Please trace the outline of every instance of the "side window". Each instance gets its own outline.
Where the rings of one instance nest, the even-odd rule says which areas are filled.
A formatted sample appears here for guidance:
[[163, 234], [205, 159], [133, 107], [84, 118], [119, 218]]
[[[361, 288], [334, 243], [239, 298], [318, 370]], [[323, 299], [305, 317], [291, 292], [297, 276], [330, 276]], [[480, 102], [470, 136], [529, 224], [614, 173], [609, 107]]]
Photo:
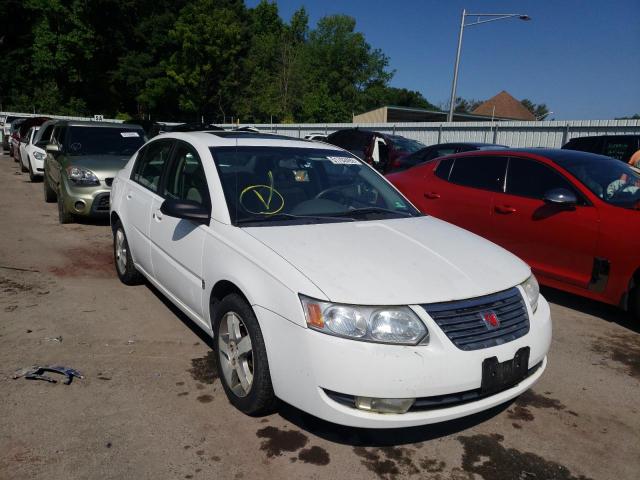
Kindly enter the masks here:
[[62, 126], [55, 128], [52, 139], [53, 138], [59, 145], [64, 145], [65, 140], [66, 136], [66, 132], [67, 128], [63, 126]]
[[502, 191], [503, 187], [507, 161], [507, 157], [487, 156], [471, 156], [467, 157], [459, 157], [455, 159], [449, 178], [450, 182], [474, 188], [493, 191]]
[[54, 129], [54, 125], [49, 125], [45, 129], [40, 136], [39, 143], [48, 144], [51, 138], [52, 129], [53, 130]]
[[172, 141], [157, 141], [151, 143], [140, 152], [132, 173], [132, 180], [155, 193], [157, 193], [159, 183], [164, 166], [168, 159], [173, 145]]
[[444, 180], [448, 181], [454, 159], [447, 159], [440, 161], [435, 170], [435, 175], [440, 178]]
[[552, 189], [563, 188], [574, 192], [579, 199], [581, 196], [565, 178], [551, 168], [541, 163], [534, 160], [512, 157], [509, 162], [508, 169], [506, 187], [506, 193], [513, 195], [538, 199], [542, 199], [545, 193]]
[[165, 190], [165, 196], [172, 199], [192, 201], [204, 206], [210, 206], [210, 197], [206, 178], [203, 166], [195, 150], [186, 144], [182, 143], [178, 143], [176, 147], [173, 159], [167, 178]]

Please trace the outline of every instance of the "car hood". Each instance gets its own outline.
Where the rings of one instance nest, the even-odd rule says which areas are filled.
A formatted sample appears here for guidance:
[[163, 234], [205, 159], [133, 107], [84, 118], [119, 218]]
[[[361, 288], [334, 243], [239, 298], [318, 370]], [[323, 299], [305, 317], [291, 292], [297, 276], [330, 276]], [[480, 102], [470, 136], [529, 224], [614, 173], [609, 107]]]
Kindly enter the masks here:
[[307, 277], [334, 302], [370, 305], [399, 305], [429, 303], [471, 298], [504, 290], [519, 284], [528, 278], [530, 270], [526, 264], [502, 248], [474, 234], [432, 217], [419, 217], [402, 219], [291, 226], [253, 227], [243, 230], [273, 250]]
[[72, 156], [68, 157], [67, 164], [73, 166], [85, 168], [90, 170], [96, 174], [101, 179], [114, 177], [119, 170], [124, 168], [131, 156], [129, 155], [84, 155], [80, 156]]

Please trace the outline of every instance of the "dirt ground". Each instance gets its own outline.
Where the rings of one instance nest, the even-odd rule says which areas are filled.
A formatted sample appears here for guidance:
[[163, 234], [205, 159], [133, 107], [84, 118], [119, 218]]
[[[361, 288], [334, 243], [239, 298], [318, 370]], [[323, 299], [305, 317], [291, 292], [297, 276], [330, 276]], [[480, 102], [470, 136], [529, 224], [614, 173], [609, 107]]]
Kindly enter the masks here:
[[[6, 154], [0, 156], [0, 479], [82, 479], [319, 478], [374, 479], [378, 478], [521, 480], [546, 479], [640, 479], [640, 328], [617, 310], [552, 290], [542, 290], [553, 308], [554, 336], [547, 371], [537, 385], [514, 402], [467, 419], [431, 426], [393, 431], [370, 431], [339, 427], [317, 420], [287, 405], [269, 417], [251, 419], [232, 408], [226, 400], [212, 363], [210, 341], [150, 286], [126, 287], [118, 281], [112, 262], [110, 229], [105, 222], [58, 225], [56, 205], [43, 203], [42, 183], [32, 184]], [[86, 377], [67, 385], [11, 378], [16, 369], [36, 364], [59, 364], [76, 368]]]

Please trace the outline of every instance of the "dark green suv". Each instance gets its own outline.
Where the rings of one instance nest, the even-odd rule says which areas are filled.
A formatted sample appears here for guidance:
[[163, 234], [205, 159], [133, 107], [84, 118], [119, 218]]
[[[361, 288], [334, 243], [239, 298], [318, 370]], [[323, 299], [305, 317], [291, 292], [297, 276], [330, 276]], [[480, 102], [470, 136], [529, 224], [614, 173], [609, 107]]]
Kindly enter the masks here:
[[57, 200], [60, 223], [71, 223], [76, 216], [97, 217], [108, 215], [111, 184], [118, 170], [125, 166], [128, 160], [146, 141], [143, 129], [137, 125], [95, 122], [60, 121], [56, 124], [46, 149], [47, 153], [44, 164], [44, 196], [46, 202], [53, 202]]

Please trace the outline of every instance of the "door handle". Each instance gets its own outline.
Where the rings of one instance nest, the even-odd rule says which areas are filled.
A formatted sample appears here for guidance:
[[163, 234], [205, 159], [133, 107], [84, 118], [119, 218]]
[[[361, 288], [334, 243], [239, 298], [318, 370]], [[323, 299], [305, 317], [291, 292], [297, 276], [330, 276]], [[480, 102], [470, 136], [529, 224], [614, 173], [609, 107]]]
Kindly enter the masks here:
[[433, 192], [425, 192], [424, 195], [425, 198], [430, 199], [438, 199], [441, 197], [439, 193]]
[[508, 205], [498, 205], [494, 207], [494, 208], [497, 213], [504, 214], [509, 214], [516, 213], [517, 209]]

